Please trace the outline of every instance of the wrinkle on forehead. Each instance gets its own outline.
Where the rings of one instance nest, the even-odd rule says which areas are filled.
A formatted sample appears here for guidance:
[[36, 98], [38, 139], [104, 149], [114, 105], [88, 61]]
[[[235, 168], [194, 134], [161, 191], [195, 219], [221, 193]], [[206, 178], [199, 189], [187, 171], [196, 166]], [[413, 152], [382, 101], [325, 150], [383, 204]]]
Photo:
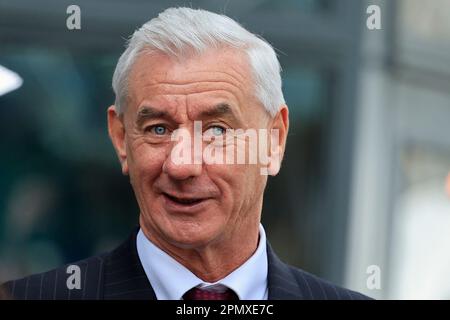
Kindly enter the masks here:
[[162, 95], [152, 96], [151, 100], [145, 99], [140, 102], [136, 111], [136, 115], [138, 118], [149, 109], [152, 114], [161, 114], [160, 118], [170, 119], [180, 124], [188, 120], [198, 120], [210, 118], [221, 118], [234, 119], [240, 123], [244, 118], [242, 113], [238, 105], [238, 101], [231, 95], [227, 92], [214, 91], [209, 93], [208, 91], [199, 94], [183, 95]]
[[222, 50], [212, 49], [199, 56], [193, 56], [182, 61], [178, 61], [165, 55], [156, 53], [150, 54], [140, 55], [133, 66], [129, 76], [129, 88], [131, 93], [143, 85], [161, 84], [172, 87], [189, 85], [198, 82], [226, 82], [243, 89], [251, 89], [251, 71], [247, 56], [242, 52], [235, 50]]
[[152, 100], [158, 97], [165, 97], [165, 105], [177, 113], [182, 110], [173, 110], [174, 105], [187, 107], [187, 100], [197, 100], [191, 98], [202, 94], [206, 99], [214, 97], [217, 92], [222, 92], [224, 96], [228, 98], [232, 104], [239, 109], [250, 104], [258, 103], [254, 98], [249, 64], [245, 55], [237, 50], [219, 51], [214, 49], [200, 56], [195, 56], [180, 62], [161, 54], [141, 55], [137, 60], [130, 74], [130, 106], [139, 107], [144, 100]]

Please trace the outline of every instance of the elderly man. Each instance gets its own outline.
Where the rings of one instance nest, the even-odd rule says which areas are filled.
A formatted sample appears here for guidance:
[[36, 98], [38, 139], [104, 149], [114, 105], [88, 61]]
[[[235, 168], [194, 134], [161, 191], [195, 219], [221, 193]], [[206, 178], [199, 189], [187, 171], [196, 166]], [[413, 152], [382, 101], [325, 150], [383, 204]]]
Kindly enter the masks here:
[[11, 295], [19, 299], [138, 299], [205, 300], [326, 299], [364, 299], [363, 295], [336, 286], [303, 271], [287, 265], [278, 259], [267, 241], [264, 229], [260, 223], [264, 192], [268, 175], [277, 175], [283, 155], [289, 126], [288, 111], [281, 89], [280, 66], [272, 47], [228, 17], [201, 10], [185, 8], [170, 8], [145, 24], [133, 34], [126, 50], [119, 59], [113, 78], [116, 101], [107, 111], [109, 134], [121, 165], [122, 173], [129, 176], [140, 210], [139, 227], [122, 246], [108, 253], [81, 261], [56, 270], [7, 283]]

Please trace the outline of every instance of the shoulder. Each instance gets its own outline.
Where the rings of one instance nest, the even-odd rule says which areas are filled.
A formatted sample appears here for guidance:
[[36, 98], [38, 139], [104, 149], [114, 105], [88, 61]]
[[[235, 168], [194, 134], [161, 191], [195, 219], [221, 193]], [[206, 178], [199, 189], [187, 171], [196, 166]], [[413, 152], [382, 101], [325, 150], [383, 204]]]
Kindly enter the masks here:
[[285, 263], [279, 259], [269, 244], [267, 244], [268, 264], [268, 277], [269, 299], [274, 300], [361, 300], [371, 299], [370, 298], [357, 292], [343, 288], [303, 270]]
[[86, 299], [100, 299], [102, 294], [105, 260], [109, 256], [106, 254], [102, 254], [62, 266], [62, 267], [45, 272], [10, 281], [5, 283], [1, 286], [4, 290], [9, 298], [21, 300], [26, 299], [38, 300], [39, 299], [49, 300]]
[[326, 280], [305, 271], [289, 265], [287, 267], [292, 275], [296, 280], [299, 286], [303, 288], [304, 295], [306, 299], [335, 300], [368, 300], [373, 299], [358, 292], [343, 288], [332, 283]]
[[57, 269], [16, 280], [10, 281], [0, 287], [1, 291], [6, 291], [7, 298], [23, 300], [23, 299], [66, 300], [73, 300], [84, 299], [89, 300], [106, 299], [143, 299], [150, 300], [156, 298], [140, 262], [136, 248], [136, 241], [137, 227], [126, 240], [116, 248], [109, 252], [66, 265]]

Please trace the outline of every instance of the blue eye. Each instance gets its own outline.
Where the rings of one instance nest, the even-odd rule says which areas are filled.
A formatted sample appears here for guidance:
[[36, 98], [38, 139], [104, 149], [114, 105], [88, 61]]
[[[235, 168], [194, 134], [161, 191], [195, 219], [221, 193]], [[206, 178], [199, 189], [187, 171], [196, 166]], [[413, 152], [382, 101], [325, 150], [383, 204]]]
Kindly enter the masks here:
[[225, 129], [219, 126], [214, 126], [210, 129], [212, 129], [212, 134], [215, 136], [219, 136], [224, 134], [225, 133]]
[[160, 125], [156, 125], [151, 128], [151, 131], [157, 135], [163, 135], [165, 134], [167, 129], [164, 126]]

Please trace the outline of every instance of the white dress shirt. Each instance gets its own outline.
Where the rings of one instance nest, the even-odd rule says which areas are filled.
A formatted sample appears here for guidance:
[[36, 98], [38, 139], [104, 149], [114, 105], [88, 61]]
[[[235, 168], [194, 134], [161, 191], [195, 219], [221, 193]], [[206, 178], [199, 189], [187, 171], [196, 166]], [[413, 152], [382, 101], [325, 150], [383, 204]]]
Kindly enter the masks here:
[[137, 249], [138, 255], [147, 277], [151, 284], [158, 300], [181, 300], [183, 295], [189, 290], [194, 287], [215, 291], [223, 291], [224, 286], [233, 290], [238, 296], [240, 300], [267, 300], [268, 296], [267, 280], [268, 270], [268, 266], [266, 246], [266, 235], [263, 227], [260, 223], [259, 232], [259, 243], [257, 249], [251, 257], [243, 264], [224, 278], [214, 283], [206, 283], [181, 264], [146, 238], [141, 228], [137, 236]]

